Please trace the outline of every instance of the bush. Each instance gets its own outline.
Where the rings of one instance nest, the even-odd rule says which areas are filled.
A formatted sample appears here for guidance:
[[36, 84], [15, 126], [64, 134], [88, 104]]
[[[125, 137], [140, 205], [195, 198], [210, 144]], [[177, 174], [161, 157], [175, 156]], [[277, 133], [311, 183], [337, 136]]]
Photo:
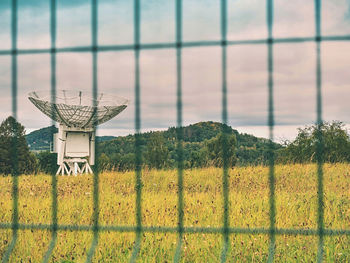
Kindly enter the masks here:
[[55, 153], [51, 153], [48, 151], [43, 151], [45, 152], [40, 152], [37, 156], [39, 166], [39, 170], [44, 173], [51, 174], [57, 173], [56, 172], [58, 168], [57, 161], [57, 154]]

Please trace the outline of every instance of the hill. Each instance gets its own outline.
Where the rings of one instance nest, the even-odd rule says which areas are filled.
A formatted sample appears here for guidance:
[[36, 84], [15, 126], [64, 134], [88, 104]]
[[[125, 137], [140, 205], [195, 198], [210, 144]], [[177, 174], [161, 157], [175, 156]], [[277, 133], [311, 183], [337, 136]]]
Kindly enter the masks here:
[[[200, 167], [205, 166], [203, 159], [205, 159], [206, 151], [206, 145], [210, 140], [214, 138], [225, 128], [231, 133], [235, 135], [237, 143], [236, 148], [237, 165], [247, 165], [264, 164], [267, 160], [268, 140], [264, 138], [259, 138], [249, 134], [241, 133], [229, 126], [216, 122], [208, 121], [198, 123], [183, 127], [184, 152], [185, 168]], [[134, 154], [135, 150], [135, 139], [133, 135], [115, 137], [111, 136], [96, 137], [99, 142], [99, 152], [103, 157], [103, 163], [113, 169], [124, 170], [133, 168], [135, 158]], [[172, 127], [164, 131], [148, 132], [140, 134], [141, 147], [144, 158], [144, 163], [147, 163], [147, 146], [152, 139], [156, 136], [165, 146], [166, 159], [163, 167], [175, 167], [176, 163], [176, 128]], [[34, 131], [25, 136], [31, 151], [42, 151], [49, 150], [52, 143], [52, 134], [57, 132], [57, 127], [51, 126]], [[273, 143], [276, 150], [283, 147], [279, 144]], [[118, 163], [118, 167], [113, 166]]]
[[58, 128], [54, 126], [51, 126], [36, 130], [26, 135], [26, 140], [30, 150], [33, 151], [45, 151], [50, 150], [50, 146], [52, 143], [53, 134], [58, 132]]
[[[42, 151], [46, 151], [50, 150], [50, 146], [52, 143], [53, 134], [58, 132], [58, 128], [54, 126], [50, 126], [37, 130], [36, 130], [26, 135], [26, 140], [30, 150], [39, 152]], [[97, 140], [100, 142], [111, 140], [117, 137], [113, 136], [97, 136]]]
[[[206, 147], [207, 143], [218, 135], [223, 130], [224, 125], [217, 122], [208, 121], [206, 122], [200, 122], [189, 126], [183, 127], [184, 152], [185, 168], [201, 167], [206, 166], [205, 159], [208, 154]], [[268, 159], [268, 148], [269, 140], [262, 138], [258, 138], [252, 135], [241, 133], [226, 125], [227, 130], [231, 133], [235, 135], [237, 143], [236, 149], [237, 165], [248, 165], [265, 164]], [[134, 135], [129, 135], [122, 137], [118, 137], [107, 142], [101, 142], [99, 145], [100, 154], [104, 154], [103, 163], [118, 164], [117, 170], [123, 170], [133, 168], [135, 147]], [[149, 142], [156, 137], [160, 144], [164, 144], [167, 157], [163, 166], [166, 167], [176, 167], [176, 128], [172, 127], [165, 131], [149, 132], [140, 134], [141, 147], [145, 164], [148, 160]], [[281, 144], [274, 143], [274, 148], [278, 149], [282, 148]]]

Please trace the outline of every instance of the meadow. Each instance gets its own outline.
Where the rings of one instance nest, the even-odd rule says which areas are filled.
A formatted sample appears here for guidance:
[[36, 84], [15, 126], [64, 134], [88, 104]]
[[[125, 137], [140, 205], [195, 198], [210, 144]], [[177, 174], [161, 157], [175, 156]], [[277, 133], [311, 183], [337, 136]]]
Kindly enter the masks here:
[[[317, 170], [314, 164], [306, 165], [280, 165], [275, 167], [276, 181], [276, 226], [280, 228], [317, 229]], [[230, 226], [244, 228], [269, 228], [269, 201], [268, 168], [262, 166], [233, 168], [229, 173]], [[184, 225], [196, 227], [221, 227], [223, 215], [222, 180], [222, 169], [214, 168], [184, 170]], [[142, 175], [142, 224], [148, 226], [177, 226], [177, 170], [143, 170]], [[116, 173], [100, 173], [100, 225], [135, 225], [135, 172]], [[93, 177], [84, 175], [75, 177], [58, 176], [58, 223], [91, 225], [93, 210]], [[324, 173], [325, 227], [335, 229], [350, 229], [350, 164], [324, 164]], [[19, 222], [25, 224], [51, 224], [51, 177], [43, 174], [34, 176], [19, 176]], [[275, 262], [316, 262], [318, 240], [318, 236], [284, 235], [276, 235]], [[221, 234], [192, 234], [186, 233], [184, 239], [181, 262], [219, 262], [223, 241]], [[268, 254], [269, 236], [264, 234], [231, 234], [228, 262], [266, 262]], [[84, 262], [93, 237], [91, 231], [58, 231], [56, 246], [49, 262]], [[135, 238], [135, 233], [102, 231], [99, 236], [99, 241], [93, 260], [95, 262], [127, 262], [130, 258]], [[41, 262], [51, 239], [50, 230], [19, 230], [17, 243], [10, 257], [10, 262]], [[148, 233], [142, 233], [141, 249], [138, 258], [138, 262], [172, 262], [175, 253], [177, 237], [176, 233]], [[350, 236], [327, 236], [325, 240], [324, 262], [350, 262]], [[11, 196], [12, 182], [11, 177], [0, 177], [0, 222], [11, 222], [12, 208], [12, 200]], [[0, 229], [0, 255], [3, 255], [12, 238], [11, 230]]]

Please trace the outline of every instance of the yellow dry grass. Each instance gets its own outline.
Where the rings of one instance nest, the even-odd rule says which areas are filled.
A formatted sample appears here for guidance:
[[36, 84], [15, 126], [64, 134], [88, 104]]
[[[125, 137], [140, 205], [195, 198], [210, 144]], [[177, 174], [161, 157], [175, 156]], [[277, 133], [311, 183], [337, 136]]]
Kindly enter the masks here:
[[[276, 181], [276, 224], [278, 228], [317, 229], [317, 180], [316, 165], [288, 165], [275, 167]], [[268, 167], [246, 167], [232, 169], [229, 174], [230, 226], [244, 228], [269, 228], [269, 204]], [[221, 227], [223, 215], [222, 182], [222, 170], [215, 168], [184, 170], [184, 225], [198, 227]], [[177, 226], [177, 171], [168, 171], [144, 170], [142, 174], [142, 224], [148, 226]], [[100, 174], [100, 214], [99, 221], [101, 225], [135, 225], [135, 176], [133, 172]], [[91, 225], [93, 210], [93, 177], [85, 176], [58, 177], [58, 224], [76, 224]], [[350, 229], [350, 164], [325, 164], [324, 172], [325, 227], [335, 229]], [[19, 222], [25, 224], [51, 224], [51, 179], [49, 175], [19, 176]], [[276, 240], [276, 248], [275, 261], [280, 262], [316, 262], [318, 236], [277, 235]], [[181, 262], [219, 262], [223, 243], [222, 236], [218, 234], [185, 234]], [[269, 240], [267, 235], [233, 234], [230, 237], [230, 248], [228, 254], [228, 262], [267, 262]], [[59, 231], [56, 246], [50, 259], [53, 262], [84, 262], [92, 240], [92, 232]], [[93, 259], [94, 262], [125, 262], [129, 260], [135, 237], [135, 233], [101, 232], [97, 249]], [[10, 257], [10, 262], [41, 262], [50, 242], [51, 232], [44, 230], [19, 230], [16, 247]], [[143, 233], [140, 253], [137, 262], [171, 262], [175, 253], [177, 237], [175, 233]], [[325, 262], [350, 262], [350, 236], [333, 236], [325, 238]], [[11, 223], [12, 207], [11, 189], [12, 185], [11, 177], [0, 177], [0, 223]], [[0, 255], [3, 255], [12, 237], [11, 230], [0, 230]]]

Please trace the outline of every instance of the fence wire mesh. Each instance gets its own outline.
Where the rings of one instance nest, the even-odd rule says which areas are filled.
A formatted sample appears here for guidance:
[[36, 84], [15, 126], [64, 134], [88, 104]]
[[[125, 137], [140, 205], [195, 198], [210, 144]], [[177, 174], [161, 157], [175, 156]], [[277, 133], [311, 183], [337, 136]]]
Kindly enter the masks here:
[[[343, 235], [350, 236], [350, 230], [344, 229], [329, 229], [324, 226], [323, 174], [323, 146], [322, 133], [318, 133], [316, 156], [317, 162], [317, 193], [318, 199], [317, 222], [317, 229], [296, 229], [276, 228], [275, 179], [273, 142], [274, 138], [274, 69], [273, 65], [274, 45], [282, 43], [315, 42], [316, 50], [316, 82], [315, 86], [316, 98], [316, 125], [322, 124], [322, 101], [321, 44], [325, 41], [350, 41], [350, 35], [328, 36], [321, 36], [321, 0], [314, 0], [315, 12], [315, 36], [306, 37], [273, 38], [273, 17], [274, 13], [273, 0], [266, 0], [266, 23], [268, 35], [263, 39], [251, 39], [232, 41], [227, 39], [227, 0], [221, 0], [220, 16], [221, 36], [221, 41], [183, 41], [182, 36], [183, 27], [182, 18], [183, 7], [182, 0], [175, 0], [175, 43], [155, 43], [145, 44], [141, 43], [141, 5], [140, 0], [134, 0], [134, 44], [128, 45], [98, 45], [98, 0], [91, 0], [91, 46], [76, 46], [60, 48], [56, 48], [57, 0], [50, 0], [50, 28], [51, 48], [45, 49], [17, 49], [18, 23], [18, 7], [17, 0], [12, 0], [11, 11], [11, 50], [0, 50], [0, 55], [8, 55], [12, 57], [11, 63], [12, 97], [12, 117], [17, 118], [17, 102], [18, 94], [17, 73], [18, 69], [17, 65], [18, 55], [50, 53], [51, 61], [51, 102], [55, 103], [56, 93], [56, 53], [87, 52], [92, 53], [92, 93], [96, 102], [98, 89], [97, 69], [98, 57], [99, 52], [134, 50], [135, 72], [134, 102], [135, 106], [135, 155], [136, 225], [132, 226], [114, 225], [99, 225], [99, 175], [96, 167], [93, 177], [93, 206], [92, 225], [66, 225], [58, 224], [57, 215], [57, 179], [53, 170], [51, 178], [51, 187], [52, 205], [51, 224], [19, 224], [18, 205], [18, 189], [17, 154], [14, 140], [12, 151], [13, 168], [12, 177], [12, 222], [0, 222], [0, 229], [12, 230], [12, 239], [1, 260], [7, 263], [16, 244], [18, 236], [18, 230], [49, 230], [52, 234], [50, 243], [42, 262], [48, 262], [56, 244], [58, 231], [89, 231], [93, 233], [93, 239], [87, 254], [86, 262], [91, 262], [99, 240], [99, 231], [126, 232], [135, 232], [135, 240], [130, 261], [135, 262], [139, 253], [141, 244], [141, 234], [149, 232], [158, 233], [177, 233], [178, 237], [174, 258], [174, 262], [179, 262], [181, 258], [183, 235], [196, 233], [211, 234], [221, 234], [223, 239], [221, 262], [226, 262], [229, 245], [229, 236], [232, 234], [269, 235], [268, 262], [274, 261], [276, 235], [293, 235], [318, 236], [317, 262], [322, 262], [325, 236]], [[184, 227], [184, 199], [183, 182], [184, 160], [183, 150], [182, 79], [182, 50], [189, 47], [216, 46], [221, 47], [222, 74], [221, 78], [222, 104], [222, 123], [228, 124], [227, 95], [227, 47], [234, 45], [267, 45], [268, 84], [268, 121], [270, 145], [269, 150], [269, 172], [268, 176], [269, 186], [269, 228], [249, 228], [231, 227], [229, 219], [230, 205], [229, 201], [228, 160], [228, 150], [225, 141], [226, 130], [223, 129], [224, 138], [222, 143], [223, 151], [222, 191], [223, 205], [222, 227]], [[141, 130], [141, 117], [140, 52], [150, 49], [176, 49], [176, 55], [177, 101], [176, 105], [177, 115], [177, 147], [178, 193], [178, 227], [156, 226], [142, 226], [141, 200], [142, 192], [142, 157], [140, 136]]]

